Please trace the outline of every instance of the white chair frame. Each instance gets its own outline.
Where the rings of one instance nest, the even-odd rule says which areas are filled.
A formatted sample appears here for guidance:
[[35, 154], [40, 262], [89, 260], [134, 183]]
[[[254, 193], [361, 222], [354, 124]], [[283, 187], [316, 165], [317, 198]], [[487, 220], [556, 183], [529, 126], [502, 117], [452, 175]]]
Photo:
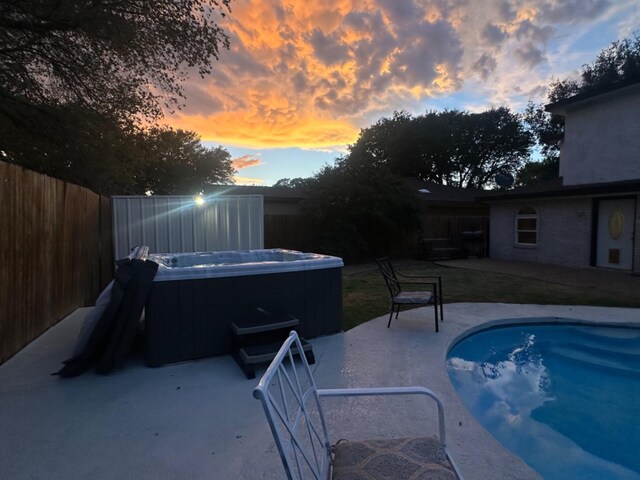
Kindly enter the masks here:
[[315, 382], [305, 356], [297, 354], [302, 351], [302, 345], [295, 331], [289, 335], [253, 392], [253, 396], [261, 401], [272, 433], [274, 437], [288, 480], [301, 480], [305, 479], [330, 480], [332, 473], [332, 448], [320, 399], [326, 397], [412, 395], [421, 395], [429, 397], [436, 403], [438, 415], [438, 437], [457, 476], [462, 480], [459, 470], [446, 448], [444, 412], [443, 404], [432, 390], [421, 386], [366, 388], [332, 389], [317, 389]]

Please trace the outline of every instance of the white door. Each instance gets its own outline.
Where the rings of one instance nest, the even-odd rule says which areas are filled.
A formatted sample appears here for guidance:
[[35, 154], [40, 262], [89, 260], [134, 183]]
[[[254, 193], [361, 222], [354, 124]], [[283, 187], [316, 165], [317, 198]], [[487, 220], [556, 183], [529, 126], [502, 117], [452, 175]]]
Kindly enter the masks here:
[[604, 200], [599, 203], [597, 238], [597, 255], [596, 266], [624, 269], [631, 269], [632, 263], [635, 199], [618, 199], [616, 200]]

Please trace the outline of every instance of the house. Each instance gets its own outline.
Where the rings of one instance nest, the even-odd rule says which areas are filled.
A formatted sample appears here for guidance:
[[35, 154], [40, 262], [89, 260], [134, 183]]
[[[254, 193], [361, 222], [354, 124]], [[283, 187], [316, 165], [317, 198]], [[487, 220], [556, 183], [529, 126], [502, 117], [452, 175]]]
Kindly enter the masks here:
[[498, 259], [539, 262], [578, 267], [604, 267], [625, 270], [640, 274], [640, 228], [640, 81], [636, 80], [579, 95], [548, 105], [546, 110], [565, 117], [565, 136], [560, 153], [560, 178], [542, 183], [484, 197], [490, 204], [490, 257]]

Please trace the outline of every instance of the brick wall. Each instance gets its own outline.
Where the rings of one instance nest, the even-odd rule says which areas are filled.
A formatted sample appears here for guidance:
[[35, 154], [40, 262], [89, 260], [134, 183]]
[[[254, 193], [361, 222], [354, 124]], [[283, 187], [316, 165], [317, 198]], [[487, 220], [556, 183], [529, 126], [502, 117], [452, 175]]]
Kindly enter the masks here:
[[[490, 227], [490, 254], [492, 258], [516, 261], [525, 261], [556, 264], [577, 267], [586, 267], [590, 265], [591, 255], [592, 199], [564, 199], [558, 200], [524, 200], [491, 204]], [[522, 207], [534, 207], [538, 213], [538, 244], [533, 247], [515, 245], [515, 213]]]

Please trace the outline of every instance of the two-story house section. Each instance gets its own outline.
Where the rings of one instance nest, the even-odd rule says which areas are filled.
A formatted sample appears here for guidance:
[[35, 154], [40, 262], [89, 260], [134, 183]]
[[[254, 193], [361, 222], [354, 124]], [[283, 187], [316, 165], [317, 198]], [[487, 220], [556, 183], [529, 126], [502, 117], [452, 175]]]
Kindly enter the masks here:
[[579, 267], [594, 266], [627, 270], [640, 274], [640, 197], [640, 80], [582, 94], [548, 105], [546, 109], [565, 118], [565, 136], [560, 153], [560, 178], [486, 197], [490, 204], [490, 256], [499, 259], [540, 262]]

